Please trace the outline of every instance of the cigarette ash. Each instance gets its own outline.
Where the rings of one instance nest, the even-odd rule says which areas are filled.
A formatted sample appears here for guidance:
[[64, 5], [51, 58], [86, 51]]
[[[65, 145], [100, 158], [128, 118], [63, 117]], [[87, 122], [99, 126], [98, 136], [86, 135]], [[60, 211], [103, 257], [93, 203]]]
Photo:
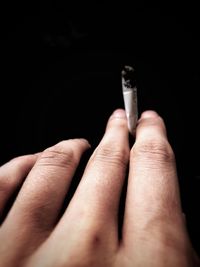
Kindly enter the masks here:
[[134, 68], [130, 66], [124, 66], [124, 68], [121, 73], [124, 86], [127, 88], [132, 88], [136, 87], [136, 74]]

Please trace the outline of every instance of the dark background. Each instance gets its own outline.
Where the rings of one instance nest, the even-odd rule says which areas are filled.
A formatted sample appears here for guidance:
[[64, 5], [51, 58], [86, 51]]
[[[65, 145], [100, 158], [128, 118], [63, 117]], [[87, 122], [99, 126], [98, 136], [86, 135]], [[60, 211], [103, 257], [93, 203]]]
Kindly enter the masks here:
[[198, 217], [200, 201], [199, 136], [199, 103], [198, 92], [200, 83], [199, 46], [199, 7], [190, 5], [155, 7], [142, 4], [129, 6], [120, 4], [110, 7], [102, 2], [102, 5], [65, 7], [64, 5], [45, 3], [39, 7], [31, 4], [4, 4], [1, 9], [1, 34], [3, 38], [1, 53], [1, 97], [0, 114], [1, 118], [0, 141], [0, 165], [18, 155], [38, 152], [51, 145], [63, 139], [78, 137], [84, 137], [88, 139], [94, 148], [102, 137], [107, 119], [114, 109], [123, 106], [120, 75], [122, 67], [126, 64], [134, 66], [137, 72], [139, 97], [139, 112], [149, 109], [155, 109], [164, 119], [167, 126], [169, 139], [176, 155], [183, 207], [187, 220], [189, 232], [194, 246], [200, 255], [200, 234], [199, 225], [200, 221]]

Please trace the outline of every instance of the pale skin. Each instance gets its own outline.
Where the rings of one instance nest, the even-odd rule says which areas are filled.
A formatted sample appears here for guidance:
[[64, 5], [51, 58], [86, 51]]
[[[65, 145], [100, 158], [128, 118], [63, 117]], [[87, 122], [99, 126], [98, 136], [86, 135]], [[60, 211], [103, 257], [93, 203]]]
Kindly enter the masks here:
[[[104, 136], [88, 162], [81, 180], [67, 208], [60, 219], [59, 215], [63, 202], [66, 197], [72, 179], [82, 155], [90, 146], [85, 139], [73, 139], [61, 142], [36, 155], [28, 155], [16, 158], [7, 163], [0, 168], [0, 215], [3, 214], [6, 205], [16, 188], [20, 186], [20, 190], [7, 216], [3, 221], [0, 228], [0, 267], [121, 267], [186, 267], [199, 266], [199, 260], [192, 247], [187, 231], [184, 217], [182, 213], [174, 154], [168, 141], [165, 126], [161, 117], [155, 111], [147, 111], [142, 114], [137, 126], [134, 146], [129, 149], [129, 140], [126, 117], [124, 110], [118, 109], [109, 118]], [[118, 231], [118, 211], [120, 197], [128, 164], [129, 168], [125, 208], [122, 230], [122, 236], [119, 240]]]

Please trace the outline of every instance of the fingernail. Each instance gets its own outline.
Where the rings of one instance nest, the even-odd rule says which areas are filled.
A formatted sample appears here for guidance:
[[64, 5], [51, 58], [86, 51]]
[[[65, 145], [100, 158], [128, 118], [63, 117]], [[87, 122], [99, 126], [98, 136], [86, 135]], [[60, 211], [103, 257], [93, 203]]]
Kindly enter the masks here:
[[152, 110], [147, 110], [149, 111], [144, 111], [141, 116], [142, 120], [144, 117], [145, 119], [148, 118], [155, 118], [159, 116], [158, 113]]
[[86, 144], [90, 149], [91, 146], [88, 140], [84, 138], [79, 138], [79, 140], [85, 143], [86, 143]]
[[119, 109], [115, 110], [111, 116], [111, 118], [126, 118], [126, 114], [124, 110], [122, 109]]

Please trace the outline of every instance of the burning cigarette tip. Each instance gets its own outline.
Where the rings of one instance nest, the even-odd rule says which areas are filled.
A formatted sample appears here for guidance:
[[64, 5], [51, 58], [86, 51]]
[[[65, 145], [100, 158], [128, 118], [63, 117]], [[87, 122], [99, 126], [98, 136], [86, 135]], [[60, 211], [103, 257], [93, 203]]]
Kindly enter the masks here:
[[121, 73], [122, 79], [125, 87], [128, 88], [134, 88], [136, 85], [136, 73], [134, 68], [130, 66], [124, 66], [124, 67]]

